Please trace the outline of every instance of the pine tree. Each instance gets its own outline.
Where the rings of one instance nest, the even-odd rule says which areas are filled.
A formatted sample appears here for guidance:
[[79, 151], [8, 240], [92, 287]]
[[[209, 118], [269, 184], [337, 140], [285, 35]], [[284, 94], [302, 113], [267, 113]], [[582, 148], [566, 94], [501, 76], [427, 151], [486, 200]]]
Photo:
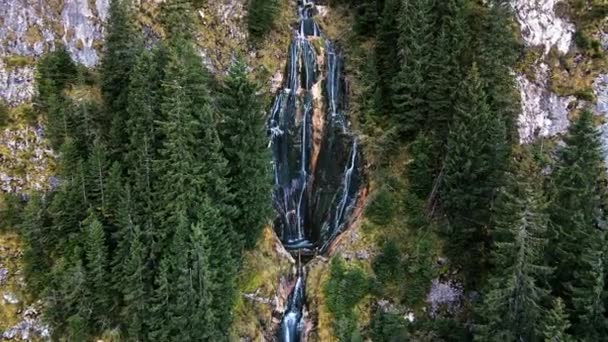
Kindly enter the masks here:
[[413, 142], [410, 147], [410, 151], [412, 159], [407, 170], [408, 176], [410, 183], [410, 191], [416, 195], [419, 199], [424, 199], [428, 196], [432, 189], [434, 180], [436, 155], [433, 143], [429, 137], [421, 133], [420, 133]]
[[475, 263], [479, 263], [485, 237], [484, 229], [488, 225], [490, 204], [492, 201], [494, 190], [499, 183], [504, 163], [506, 145], [503, 121], [489, 109], [476, 66], [473, 66], [469, 74], [460, 87], [458, 94], [458, 101], [455, 107], [454, 118], [449, 132], [441, 198], [453, 232], [450, 239], [455, 259], [471, 264], [466, 269], [476, 275]]
[[211, 244], [200, 221], [199, 223], [192, 225], [191, 237], [192, 241], [193, 281], [194, 291], [196, 295], [193, 306], [194, 306], [193, 319], [195, 323], [193, 329], [192, 336], [197, 336], [203, 340], [217, 340], [222, 337], [217, 335], [218, 331], [213, 328], [218, 326], [214, 311], [211, 306], [212, 299], [212, 281], [216, 277], [211, 268], [210, 261], [210, 254]]
[[464, 58], [465, 52], [469, 47], [470, 40], [467, 22], [467, 1], [461, 0], [437, 1], [438, 22], [441, 26], [437, 36], [428, 77], [428, 101], [429, 113], [426, 126], [432, 131], [433, 139], [443, 151], [447, 138], [453, 114], [453, 110], [462, 76], [468, 69]]
[[565, 332], [569, 329], [570, 325], [564, 304], [561, 298], [558, 297], [553, 300], [553, 305], [550, 311], [545, 316], [543, 320], [543, 334], [545, 342], [569, 342], [573, 340], [571, 336]]
[[231, 67], [220, 91], [218, 102], [221, 117], [221, 121], [219, 130], [222, 143], [222, 152], [228, 163], [229, 190], [234, 200], [230, 202], [238, 211], [232, 222], [234, 226], [246, 245], [250, 248], [254, 246], [269, 216], [270, 210], [269, 206], [270, 182], [269, 158], [265, 134], [265, 121], [263, 107], [258, 95], [259, 88], [253, 82], [249, 80], [244, 62], [239, 59]]
[[190, 334], [190, 330], [193, 325], [192, 318], [192, 306], [190, 301], [194, 298], [191, 275], [191, 266], [189, 261], [190, 245], [189, 237], [190, 227], [185, 212], [178, 213], [178, 219], [173, 238], [171, 244], [166, 252], [165, 256], [170, 261], [171, 267], [171, 277], [170, 281], [171, 289], [171, 294], [168, 309], [168, 314], [170, 318], [167, 328], [172, 332], [172, 339], [175, 341], [188, 341], [194, 339]]
[[379, 20], [379, 13], [382, 11], [383, 1], [373, 0], [361, 0], [356, 6], [356, 10], [355, 21], [353, 25], [353, 28], [356, 33], [363, 36], [372, 36], [375, 34], [377, 25]]
[[436, 18], [434, 12], [435, 0], [419, 0], [417, 1], [403, 1], [397, 22], [399, 31], [398, 42], [399, 54], [398, 58], [400, 65], [399, 71], [393, 79], [393, 93], [392, 97], [394, 110], [393, 121], [405, 137], [412, 139], [423, 128], [428, 117], [428, 75], [431, 70], [434, 44], [434, 34], [436, 30]]
[[99, 213], [103, 212], [103, 209], [107, 207], [106, 196], [108, 162], [106, 154], [106, 149], [104, 145], [98, 141], [94, 142], [92, 150], [88, 160], [87, 171], [87, 185], [86, 183], [88, 198], [93, 206]]
[[506, 182], [497, 199], [495, 221], [492, 233], [494, 240], [492, 255], [493, 270], [489, 284], [489, 288], [479, 312], [480, 322], [477, 327], [476, 339], [483, 341], [533, 341], [539, 339], [542, 334], [541, 319], [544, 315], [542, 303], [550, 291], [543, 286], [547, 276], [550, 272], [550, 268], [544, 265], [544, 254], [547, 244], [546, 230], [548, 222], [548, 218], [545, 212], [545, 200], [542, 193], [542, 183], [539, 169], [525, 152], [506, 175]]
[[154, 292], [151, 299], [150, 312], [147, 320], [148, 340], [151, 341], [169, 341], [169, 336], [170, 332], [167, 327], [167, 323], [170, 319], [168, 310], [171, 290], [170, 285], [170, 269], [169, 260], [165, 258], [160, 261], [157, 274], [156, 273]]
[[479, 48], [470, 50], [476, 51], [473, 57], [479, 65], [480, 75], [490, 108], [494, 112], [501, 116], [507, 130], [507, 140], [512, 141], [517, 141], [516, 120], [520, 110], [517, 90], [513, 86], [515, 76], [511, 71], [517, 62], [520, 52], [516, 36], [513, 34], [514, 18], [511, 5], [502, 0], [492, 0], [489, 6], [480, 6], [476, 9], [482, 14], [477, 16], [480, 20], [479, 29], [475, 34], [478, 39]]
[[45, 204], [40, 195], [36, 194], [31, 196], [24, 210], [21, 228], [21, 232], [26, 244], [23, 257], [24, 263], [24, 272], [27, 278], [27, 284], [32, 293], [42, 293], [47, 282], [46, 279], [51, 269], [51, 261], [49, 251], [55, 243], [48, 234], [48, 224]]
[[124, 150], [127, 137], [126, 130], [126, 123], [128, 119], [127, 108], [129, 97], [128, 91], [130, 78], [136, 59], [142, 47], [132, 16], [130, 0], [111, 0], [109, 10], [109, 15], [106, 25], [105, 48], [100, 67], [101, 92], [105, 106], [105, 112], [101, 124], [103, 135], [109, 138], [108, 147], [112, 154], [116, 155]]
[[35, 103], [43, 110], [47, 110], [49, 105], [49, 100], [51, 96], [59, 96], [68, 84], [75, 80], [78, 72], [74, 63], [63, 45], [59, 44], [52, 53], [51, 51], [38, 60], [35, 78], [38, 95]]
[[125, 156], [125, 165], [129, 176], [126, 180], [132, 187], [133, 221], [141, 227], [145, 245], [149, 245], [154, 227], [155, 216], [154, 197], [153, 196], [156, 178], [154, 172], [154, 160], [158, 159], [158, 152], [160, 145], [160, 133], [155, 121], [161, 121], [161, 81], [164, 76], [164, 51], [161, 47], [150, 52], [145, 51], [139, 57], [132, 75], [129, 91], [130, 100], [128, 106], [129, 120], [127, 126], [129, 138], [128, 151]]
[[209, 307], [212, 311], [212, 321], [208, 322], [208, 327], [209, 333], [215, 335], [215, 340], [221, 337], [225, 324], [231, 324], [232, 320], [232, 307], [236, 299], [236, 291], [235, 282], [237, 271], [237, 264], [234, 254], [235, 245], [231, 230], [232, 228], [221, 215], [221, 210], [214, 206], [210, 200], [204, 199], [200, 207], [201, 218], [199, 224], [204, 234], [206, 245], [203, 246], [209, 264], [208, 269], [209, 275], [207, 276], [210, 296], [205, 301], [209, 303]]
[[552, 282], [554, 291], [559, 296], [563, 298], [572, 324], [573, 331], [591, 338], [605, 333], [605, 325], [597, 323], [603, 321], [602, 289], [606, 272], [603, 263], [605, 233], [598, 228], [601, 222], [605, 222], [603, 203], [606, 197], [601, 180], [605, 178], [604, 173], [599, 134], [593, 123], [593, 114], [589, 111], [583, 111], [578, 119], [570, 128], [564, 140], [566, 145], [560, 152], [558, 161], [550, 180], [549, 188], [551, 195], [550, 215], [551, 219], [553, 249], [548, 257], [556, 268], [556, 272]]
[[159, 184], [156, 190], [155, 201], [158, 206], [157, 215], [156, 246], [153, 252], [158, 254], [168, 245], [167, 241], [178, 222], [177, 213], [184, 213], [190, 220], [196, 217], [195, 205], [202, 195], [203, 187], [201, 163], [198, 157], [198, 150], [204, 148], [204, 145], [200, 145], [197, 136], [200, 129], [200, 122], [193, 116], [192, 99], [187, 95], [183, 66], [178, 56], [174, 52], [167, 67], [166, 73], [167, 77], [163, 86], [164, 97], [161, 106], [165, 120], [159, 123], [159, 129], [165, 139], [159, 151], [159, 159], [155, 161], [154, 173], [159, 175]]
[[254, 42], [262, 39], [274, 26], [274, 21], [277, 16], [280, 4], [277, 0], [249, 0], [248, 5], [248, 11], [247, 22], [249, 34]]
[[102, 224], [98, 220], [92, 212], [85, 222], [85, 238], [86, 280], [87, 287], [91, 294], [91, 298], [93, 306], [93, 317], [98, 328], [102, 328], [108, 325], [110, 304], [109, 295], [109, 276], [107, 272], [108, 259], [108, 255], [105, 236]]
[[401, 6], [401, 0], [386, 0], [379, 25], [375, 50], [375, 59], [377, 63], [378, 83], [378, 112], [384, 116], [387, 117], [394, 112], [392, 104], [393, 92], [392, 85], [392, 81], [399, 71], [399, 63], [395, 63], [398, 59], [397, 48], [399, 33], [397, 19], [399, 15]]
[[144, 325], [147, 318], [147, 301], [145, 280], [145, 251], [141, 240], [142, 236], [139, 227], [135, 226], [130, 237], [129, 256], [124, 260], [123, 267], [123, 272], [121, 272], [124, 276], [121, 280], [121, 287], [124, 303], [122, 311], [123, 322], [127, 322], [127, 332], [130, 340], [135, 341], [140, 341], [144, 339], [145, 334]]

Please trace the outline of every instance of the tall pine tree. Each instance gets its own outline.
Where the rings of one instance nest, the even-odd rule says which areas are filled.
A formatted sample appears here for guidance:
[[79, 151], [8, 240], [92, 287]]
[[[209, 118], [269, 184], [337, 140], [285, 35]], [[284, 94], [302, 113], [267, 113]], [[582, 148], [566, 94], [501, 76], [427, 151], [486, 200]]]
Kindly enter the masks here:
[[491, 112], [480, 80], [477, 67], [474, 65], [460, 87], [453, 121], [451, 125], [447, 143], [447, 150], [441, 199], [452, 230], [450, 238], [451, 250], [455, 259], [464, 263], [468, 272], [475, 275], [478, 270], [474, 265], [479, 265], [483, 253], [487, 227], [489, 222], [489, 211], [495, 189], [499, 184], [503, 169], [506, 145], [503, 119], [495, 113]]
[[541, 318], [545, 316], [541, 305], [548, 295], [549, 291], [546, 287], [546, 279], [551, 269], [544, 265], [544, 253], [547, 246], [547, 230], [548, 218], [546, 214], [546, 201], [542, 192], [542, 182], [539, 169], [525, 151], [520, 160], [514, 163], [511, 171], [506, 174], [506, 183], [499, 194], [496, 205], [496, 211], [492, 233], [494, 240], [492, 254], [492, 270], [488, 291], [484, 296], [484, 301], [478, 313], [481, 321], [476, 330], [476, 339], [483, 341], [536, 341], [542, 336]]
[[259, 90], [255, 83], [248, 79], [247, 67], [242, 60], [238, 58], [231, 68], [220, 91], [218, 102], [221, 118], [219, 129], [222, 146], [222, 152], [228, 163], [228, 184], [232, 199], [231, 203], [237, 210], [236, 215], [232, 221], [236, 231], [240, 234], [246, 246], [250, 247], [254, 246], [263, 227], [267, 222], [270, 211], [269, 203], [270, 185], [270, 179], [269, 158], [265, 133], [265, 114], [259, 96]]
[[595, 338], [605, 333], [606, 329], [603, 313], [603, 290], [606, 271], [603, 263], [605, 232], [599, 228], [601, 222], [605, 222], [603, 203], [606, 197], [602, 182], [605, 176], [598, 130], [594, 127], [593, 114], [589, 111], [585, 110], [570, 128], [564, 140], [566, 145], [560, 152], [558, 160], [550, 180], [549, 189], [551, 196], [550, 212], [552, 232], [552, 244], [555, 248], [549, 253], [549, 257], [556, 269], [553, 285], [554, 292], [564, 300], [572, 325], [572, 331], [588, 338]]

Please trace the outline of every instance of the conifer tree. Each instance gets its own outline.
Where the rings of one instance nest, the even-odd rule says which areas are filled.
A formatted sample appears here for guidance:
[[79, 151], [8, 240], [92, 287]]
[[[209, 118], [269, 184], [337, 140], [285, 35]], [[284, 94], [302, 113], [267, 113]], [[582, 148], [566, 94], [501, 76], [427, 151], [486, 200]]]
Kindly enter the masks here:
[[169, 341], [169, 336], [170, 332], [166, 325], [170, 318], [168, 310], [171, 290], [170, 285], [170, 270], [169, 259], [163, 258], [160, 262], [156, 276], [154, 281], [155, 285], [153, 294], [151, 298], [150, 311], [147, 321], [148, 341]]
[[432, 56], [430, 70], [428, 76], [428, 101], [429, 113], [426, 125], [432, 132], [433, 139], [443, 151], [447, 138], [456, 100], [456, 96], [463, 74], [466, 73], [467, 67], [464, 56], [470, 42], [469, 31], [467, 24], [467, 1], [463, 0], [449, 0], [436, 2], [436, 10], [438, 14], [438, 22], [440, 26]]
[[520, 49], [518, 45], [516, 35], [513, 34], [514, 18], [511, 5], [502, 0], [491, 0], [489, 5], [477, 9], [481, 12], [480, 19], [480, 28], [476, 35], [480, 41], [474, 57], [479, 66], [480, 74], [491, 110], [501, 116], [505, 123], [508, 141], [517, 141], [516, 119], [520, 109], [517, 92], [514, 86], [514, 75], [511, 71], [518, 59]]
[[480, 323], [477, 327], [476, 339], [483, 341], [495, 340], [512, 341], [522, 340], [531, 341], [539, 339], [542, 333], [541, 319], [544, 315], [542, 303], [550, 291], [543, 286], [547, 276], [550, 272], [550, 268], [544, 265], [544, 254], [547, 243], [546, 231], [548, 220], [545, 210], [545, 200], [542, 193], [542, 185], [539, 169], [525, 152], [506, 175], [506, 184], [501, 190], [497, 200], [493, 231], [494, 242], [492, 253], [492, 271], [488, 291], [484, 297], [484, 301], [478, 312]]
[[204, 340], [218, 340], [222, 336], [217, 336], [218, 332], [213, 328], [219, 325], [211, 305], [212, 299], [212, 281], [216, 277], [210, 265], [210, 254], [211, 245], [203, 226], [200, 222], [193, 225], [191, 233], [192, 245], [193, 277], [193, 285], [196, 296], [193, 302], [194, 311], [193, 318], [196, 323], [193, 328], [192, 334], [199, 337]]
[[154, 230], [155, 213], [154, 202], [154, 191], [156, 178], [154, 172], [155, 168], [153, 161], [158, 159], [158, 152], [160, 145], [160, 133], [156, 123], [162, 119], [160, 107], [161, 95], [161, 81], [164, 76], [164, 51], [161, 47], [149, 52], [145, 51], [139, 56], [134, 70], [132, 74], [129, 91], [130, 99], [128, 107], [129, 119], [127, 127], [129, 138], [128, 151], [125, 156], [126, 169], [129, 176], [126, 180], [131, 186], [132, 192], [133, 221], [140, 226], [144, 237], [144, 243], [148, 246], [151, 239], [150, 235]]
[[399, 15], [401, 6], [401, 0], [386, 0], [382, 13], [378, 29], [376, 46], [375, 47], [375, 59], [377, 63], [378, 83], [378, 112], [386, 117], [393, 113], [393, 105], [392, 101], [393, 95], [392, 82], [399, 71], [398, 54], [397, 56], [398, 49], [395, 48], [398, 43], [399, 32], [397, 19]]
[[59, 44], [54, 51], [45, 55], [37, 62], [37, 66], [35, 78], [38, 92], [38, 96], [36, 102], [42, 110], [47, 110], [49, 105], [48, 101], [52, 95], [59, 96], [69, 83], [75, 81], [78, 72], [75, 65], [66, 49], [63, 45]]
[[93, 306], [93, 315], [98, 328], [104, 328], [110, 318], [108, 315], [110, 307], [109, 292], [109, 276], [107, 272], [108, 260], [108, 255], [104, 231], [102, 225], [92, 212], [91, 212], [85, 222], [85, 235], [86, 285], [90, 292]]
[[209, 332], [217, 337], [221, 336], [225, 325], [232, 322], [232, 307], [236, 298], [236, 291], [235, 282], [237, 270], [237, 262], [235, 259], [235, 247], [233, 234], [231, 231], [232, 228], [221, 215], [221, 208], [214, 207], [209, 199], [203, 199], [200, 209], [201, 216], [199, 224], [205, 236], [203, 247], [207, 258], [209, 275], [207, 276], [209, 289], [210, 298], [203, 300], [209, 303], [209, 307], [212, 311], [212, 321], [207, 322]]
[[401, 8], [397, 22], [399, 33], [398, 40], [399, 56], [398, 60], [400, 64], [399, 72], [393, 80], [393, 104], [394, 110], [393, 119], [402, 134], [406, 137], [413, 139], [418, 131], [423, 128], [428, 116], [427, 94], [429, 90], [427, 76], [431, 70], [434, 44], [434, 34], [436, 30], [436, 19], [434, 11], [435, 0], [419, 0], [417, 1], [402, 1]]
[[436, 155], [433, 143], [429, 137], [424, 134], [420, 133], [411, 145], [410, 150], [412, 161], [409, 165], [407, 171], [410, 182], [410, 191], [416, 195], [419, 199], [426, 199], [432, 189], [434, 179]]
[[599, 134], [593, 123], [593, 114], [589, 111], [583, 111], [580, 116], [570, 128], [564, 140], [566, 145], [560, 152], [557, 164], [550, 180], [549, 189], [551, 196], [550, 216], [552, 225], [552, 243], [554, 247], [548, 257], [556, 268], [553, 284], [554, 292], [564, 300], [572, 325], [572, 330], [591, 339], [605, 332], [605, 324], [597, 324], [604, 321], [603, 315], [602, 294], [606, 272], [603, 263], [605, 232], [599, 229], [600, 223], [605, 221], [603, 203], [606, 197], [601, 180], [605, 178], [604, 173]]
[[24, 261], [24, 272], [27, 278], [27, 284], [32, 293], [41, 293], [46, 284], [46, 279], [51, 269], [51, 261], [49, 251], [54, 243], [48, 233], [48, 228], [46, 209], [43, 199], [40, 195], [36, 194], [29, 198], [28, 202], [23, 212], [23, 217], [21, 227], [21, 232], [26, 244], [23, 257]]
[[561, 298], [557, 297], [553, 301], [551, 310], [548, 312], [543, 320], [543, 336], [545, 342], [568, 342], [572, 341], [572, 337], [567, 332], [570, 326], [567, 313], [566, 314], [564, 304]]
[[165, 120], [159, 123], [159, 129], [165, 139], [159, 151], [159, 157], [154, 166], [154, 173], [159, 175], [159, 185], [156, 190], [157, 218], [158, 226], [154, 254], [160, 253], [164, 247], [168, 245], [166, 240], [171, 234], [178, 222], [177, 213], [183, 213], [191, 220], [197, 216], [195, 206], [202, 194], [203, 185], [201, 164], [197, 154], [199, 149], [204, 148], [197, 139], [197, 135], [200, 129], [200, 122], [193, 116], [192, 99], [187, 95], [183, 66], [178, 56], [174, 53], [171, 57], [166, 73], [167, 77], [163, 85], [164, 96], [161, 106]]
[[135, 226], [132, 233], [130, 237], [129, 255], [124, 261], [121, 282], [121, 287], [124, 303], [122, 311], [123, 322], [127, 322], [127, 333], [131, 341], [140, 341], [144, 339], [145, 335], [144, 325], [147, 319], [147, 307], [145, 268], [145, 251], [141, 240], [142, 238], [140, 228]]
[[264, 134], [265, 128], [264, 112], [258, 95], [259, 89], [253, 82], [249, 80], [244, 62], [238, 59], [230, 69], [219, 94], [218, 107], [221, 113], [221, 121], [219, 130], [222, 143], [222, 152], [228, 163], [228, 186], [233, 199], [230, 203], [238, 210], [232, 222], [235, 228], [248, 248], [254, 246], [261, 231], [269, 216], [270, 210], [269, 206], [270, 182], [269, 158], [266, 138]]
[[249, 33], [253, 41], [257, 41], [263, 38], [272, 28], [280, 6], [280, 2], [276, 0], [249, 0], [248, 5], [248, 9], [247, 24]]
[[499, 183], [504, 163], [506, 143], [504, 133], [504, 125], [500, 117], [490, 111], [475, 64], [459, 88], [458, 101], [455, 107], [454, 118], [450, 128], [447, 145], [447, 154], [444, 169], [445, 174], [441, 196], [443, 205], [453, 231], [449, 242], [453, 245], [451, 249], [456, 259], [471, 264], [466, 268], [469, 272], [476, 273], [474, 264], [481, 261], [479, 257], [483, 249], [484, 231], [489, 219], [489, 210], [495, 188]]
[[127, 111], [129, 82], [136, 58], [140, 51], [142, 45], [135, 27], [131, 12], [131, 0], [111, 0], [109, 10], [109, 15], [106, 25], [105, 48], [100, 67], [101, 92], [105, 106], [105, 112], [101, 124], [103, 135], [109, 138], [109, 150], [114, 154], [123, 151], [127, 136], [126, 131], [126, 123], [128, 119]]
[[87, 179], [87, 185], [86, 183], [88, 197], [93, 207], [100, 212], [107, 207], [106, 196], [108, 163], [105, 146], [98, 141], [95, 141], [90, 155], [88, 159], [87, 172], [88, 170]]

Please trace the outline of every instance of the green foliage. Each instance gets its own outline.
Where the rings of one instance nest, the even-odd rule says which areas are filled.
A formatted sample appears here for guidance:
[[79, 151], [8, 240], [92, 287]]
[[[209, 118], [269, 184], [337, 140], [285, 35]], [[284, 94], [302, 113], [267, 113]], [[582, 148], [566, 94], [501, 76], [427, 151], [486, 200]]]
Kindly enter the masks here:
[[100, 83], [105, 109], [101, 118], [101, 135], [108, 138], [109, 150], [113, 153], [119, 153], [123, 150], [128, 137], [126, 133], [127, 109], [129, 98], [129, 85], [131, 73], [134, 67], [135, 61], [142, 48], [142, 44], [131, 13], [131, 0], [112, 0], [110, 3], [108, 20], [106, 25], [105, 50], [101, 60], [100, 69]]
[[492, 262], [493, 270], [487, 291], [484, 296], [483, 303], [478, 312], [479, 320], [476, 330], [476, 339], [481, 341], [496, 340], [538, 340], [542, 334], [541, 320], [544, 315], [541, 303], [547, 298], [549, 291], [544, 285], [551, 268], [544, 266], [544, 255], [548, 240], [546, 234], [548, 219], [546, 214], [539, 169], [525, 152], [520, 160], [513, 165], [506, 176], [505, 188], [502, 188], [497, 200], [493, 232], [494, 242], [492, 252]]
[[375, 274], [382, 283], [386, 283], [390, 281], [394, 281], [401, 278], [402, 275], [400, 273], [402, 269], [401, 264], [401, 253], [397, 245], [394, 241], [390, 240], [385, 242], [380, 253], [375, 258], [372, 265]]
[[570, 128], [564, 140], [566, 144], [560, 151], [559, 158], [549, 182], [549, 191], [551, 199], [549, 210], [551, 222], [551, 242], [554, 247], [549, 254], [549, 259], [556, 270], [552, 283], [555, 294], [563, 298], [566, 305], [566, 311], [570, 317], [573, 331], [579, 336], [594, 339], [603, 334], [606, 330], [602, 300], [606, 270], [603, 262], [605, 231], [596, 228], [605, 222], [604, 205], [606, 196], [602, 181], [605, 177], [599, 134], [593, 123], [593, 114], [589, 111], [583, 111], [578, 119]]
[[7, 231], [16, 229], [18, 225], [22, 219], [21, 215], [26, 215], [21, 213], [24, 211], [23, 204], [18, 195], [9, 193], [2, 193], [0, 196], [0, 231]]
[[46, 110], [49, 105], [48, 101], [52, 95], [59, 96], [68, 84], [76, 80], [77, 72], [76, 66], [62, 44], [55, 48], [55, 51], [49, 53], [40, 58], [37, 63], [35, 79], [38, 92], [38, 96], [36, 100], [37, 105]]
[[436, 21], [434, 9], [435, 0], [420, 0], [411, 2], [402, 2], [397, 22], [399, 33], [397, 45], [399, 50], [398, 60], [400, 64], [399, 71], [392, 81], [393, 94], [392, 98], [394, 110], [392, 118], [399, 128], [404, 137], [412, 139], [424, 127], [425, 121], [428, 116], [427, 96], [429, 89], [429, 84], [424, 80], [432, 67], [433, 46]]
[[356, 322], [357, 318], [353, 310], [356, 305], [369, 293], [369, 281], [364, 272], [359, 267], [347, 267], [344, 262], [340, 257], [334, 257], [331, 262], [330, 271], [330, 276], [323, 289], [325, 297], [327, 300], [327, 307], [334, 319], [334, 334], [341, 340], [350, 340], [357, 328]]
[[9, 122], [10, 118], [10, 113], [7, 106], [6, 105], [3, 101], [0, 101], [0, 129], [1, 129], [7, 126]]
[[394, 202], [393, 195], [392, 191], [387, 186], [383, 186], [385, 187], [380, 188], [368, 205], [367, 205], [365, 213], [367, 218], [373, 222], [379, 225], [385, 225], [389, 223], [392, 219], [394, 215]]
[[279, 10], [280, 2], [276, 0], [248, 0], [248, 8], [247, 25], [250, 37], [255, 42], [261, 40], [273, 28], [275, 19]]
[[494, 189], [499, 183], [506, 150], [504, 123], [498, 115], [490, 111], [477, 68], [473, 66], [460, 88], [454, 118], [448, 138], [443, 185], [441, 197], [453, 231], [450, 237], [450, 243], [454, 246], [450, 249], [453, 254], [453, 259], [466, 263], [467, 272], [477, 273], [476, 266], [483, 249], [484, 233], [484, 226], [488, 224], [490, 204], [492, 200]]
[[218, 106], [220, 113], [219, 135], [222, 142], [222, 153], [228, 162], [228, 187], [233, 199], [231, 203], [237, 211], [233, 223], [235, 228], [248, 248], [252, 248], [255, 244], [270, 215], [269, 195], [271, 191], [270, 164], [270, 158], [268, 154], [267, 139], [264, 133], [266, 128], [265, 115], [259, 95], [259, 89], [257, 85], [248, 79], [247, 67], [241, 59], [237, 59], [230, 69], [219, 93]]
[[437, 158], [435, 157], [436, 149], [434, 148], [432, 140], [427, 136], [423, 134], [419, 134], [410, 146], [410, 151], [412, 160], [407, 169], [407, 174], [410, 184], [410, 191], [415, 194], [418, 198], [425, 199], [430, 193], [432, 189], [435, 177], [434, 170], [436, 169], [434, 162]]
[[569, 328], [571, 326], [569, 322], [567, 313], [565, 311], [565, 306], [560, 297], [553, 299], [553, 305], [550, 311], [548, 312], [543, 320], [543, 329], [542, 331], [545, 342], [561, 341], [566, 342], [573, 341], [572, 337], [566, 332]]
[[410, 338], [406, 323], [402, 316], [400, 315], [388, 312], [382, 312], [380, 309], [375, 312], [372, 323], [371, 337], [373, 341], [382, 342], [391, 342], [406, 341]]
[[377, 80], [378, 84], [377, 105], [377, 113], [383, 116], [383, 118], [388, 118], [393, 112], [392, 101], [393, 95], [392, 82], [393, 78], [399, 71], [399, 64], [394, 62], [398, 60], [396, 45], [397, 46], [399, 34], [397, 19], [400, 12], [401, 4], [401, 0], [385, 0], [385, 2], [377, 32], [377, 40], [375, 48], [375, 54], [376, 68], [378, 76]]

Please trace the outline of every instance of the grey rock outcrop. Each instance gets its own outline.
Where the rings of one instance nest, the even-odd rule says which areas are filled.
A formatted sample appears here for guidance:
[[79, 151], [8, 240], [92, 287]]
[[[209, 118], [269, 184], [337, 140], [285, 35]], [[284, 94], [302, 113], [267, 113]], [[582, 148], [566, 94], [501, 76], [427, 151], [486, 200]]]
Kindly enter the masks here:
[[521, 143], [527, 143], [531, 142], [538, 137], [550, 137], [565, 132], [569, 125], [569, 121], [568, 117], [570, 104], [576, 99], [573, 96], [561, 97], [551, 92], [548, 85], [548, 68], [546, 64], [542, 63], [536, 67], [536, 74], [534, 80], [530, 80], [524, 75], [518, 75], [516, 79], [518, 88], [520, 92], [522, 112], [518, 118], [518, 130]]
[[575, 29], [575, 25], [562, 18], [558, 17], [555, 10], [555, 6], [561, 0], [513, 0], [512, 5], [515, 10], [517, 21], [519, 22], [522, 36], [527, 46], [543, 46], [546, 54], [552, 47], [556, 47], [561, 53], [567, 53], [570, 47]]

